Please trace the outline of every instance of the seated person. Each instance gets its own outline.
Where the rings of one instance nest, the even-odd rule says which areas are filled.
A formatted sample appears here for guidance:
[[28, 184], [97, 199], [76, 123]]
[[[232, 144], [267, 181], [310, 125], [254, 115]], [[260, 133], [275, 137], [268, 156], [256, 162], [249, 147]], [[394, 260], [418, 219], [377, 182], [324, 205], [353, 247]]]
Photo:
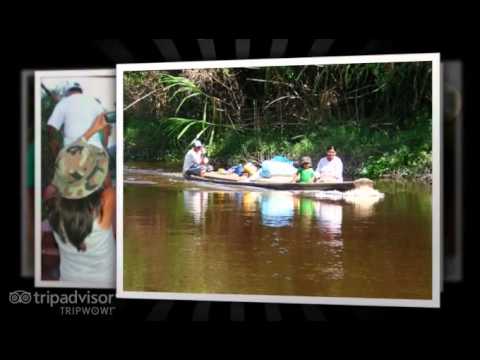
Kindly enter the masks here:
[[336, 156], [336, 152], [334, 146], [329, 146], [327, 149], [327, 156], [320, 159], [316, 170], [316, 174], [318, 178], [318, 182], [343, 182], [343, 164], [340, 158]]
[[192, 149], [189, 150], [184, 158], [183, 171], [184, 176], [196, 175], [199, 176], [204, 176], [207, 169], [208, 159], [204, 155], [204, 150], [203, 146], [200, 141], [196, 140], [193, 145]]
[[312, 183], [316, 180], [316, 175], [313, 169], [312, 168], [312, 162], [310, 157], [306, 156], [301, 159], [300, 163], [300, 167], [295, 175], [294, 174], [293, 182], [304, 183], [304, 184], [308, 183]]

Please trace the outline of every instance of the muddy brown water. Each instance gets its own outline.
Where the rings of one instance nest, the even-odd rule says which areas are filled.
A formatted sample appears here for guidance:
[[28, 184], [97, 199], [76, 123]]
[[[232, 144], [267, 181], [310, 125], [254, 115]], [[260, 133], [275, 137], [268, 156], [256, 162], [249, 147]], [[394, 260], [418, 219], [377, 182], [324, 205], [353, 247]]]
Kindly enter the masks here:
[[377, 182], [375, 187], [386, 195], [382, 200], [357, 203], [326, 200], [318, 201], [298, 193], [208, 186], [187, 182], [177, 176], [164, 174], [151, 164], [136, 163], [133, 170], [127, 171], [124, 178], [130, 182], [124, 185], [124, 290], [130, 291], [321, 296], [418, 299], [431, 299], [432, 276], [431, 187], [423, 184], [388, 181]]

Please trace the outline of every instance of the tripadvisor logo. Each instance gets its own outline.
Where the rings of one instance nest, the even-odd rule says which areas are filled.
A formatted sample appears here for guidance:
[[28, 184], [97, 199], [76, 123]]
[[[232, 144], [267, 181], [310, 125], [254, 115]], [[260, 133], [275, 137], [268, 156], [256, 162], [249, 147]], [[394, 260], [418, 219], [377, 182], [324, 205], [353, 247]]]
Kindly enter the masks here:
[[10, 303], [15, 304], [28, 304], [31, 302], [32, 298], [31, 293], [28, 292], [23, 290], [19, 290], [11, 292], [10, 291], [9, 298]]
[[9, 301], [13, 304], [29, 304], [31, 303], [43, 305], [49, 305], [51, 308], [58, 307], [62, 315], [112, 315], [115, 306], [112, 306], [112, 302], [115, 295], [113, 294], [96, 294], [89, 291], [85, 293], [81, 293], [76, 290], [72, 293], [68, 294], [63, 294], [51, 293], [48, 291], [45, 293], [41, 293], [36, 291], [32, 293], [24, 290], [18, 290], [9, 293]]

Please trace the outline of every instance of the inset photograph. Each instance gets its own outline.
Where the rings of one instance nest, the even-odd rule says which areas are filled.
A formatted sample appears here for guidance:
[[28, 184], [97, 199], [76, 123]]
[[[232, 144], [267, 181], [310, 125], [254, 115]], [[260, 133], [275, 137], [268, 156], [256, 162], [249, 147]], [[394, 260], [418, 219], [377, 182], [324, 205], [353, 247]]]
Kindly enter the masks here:
[[440, 290], [440, 59], [438, 54], [398, 55], [117, 65], [118, 163], [118, 208], [119, 234], [117, 266], [117, 296], [134, 298], [396, 306], [438, 307]]
[[115, 228], [115, 194], [116, 190], [115, 161], [116, 142], [115, 125], [115, 70], [80, 70], [76, 71], [47, 71], [35, 72], [36, 165], [36, 213], [35, 285], [41, 287], [115, 288], [116, 233]]

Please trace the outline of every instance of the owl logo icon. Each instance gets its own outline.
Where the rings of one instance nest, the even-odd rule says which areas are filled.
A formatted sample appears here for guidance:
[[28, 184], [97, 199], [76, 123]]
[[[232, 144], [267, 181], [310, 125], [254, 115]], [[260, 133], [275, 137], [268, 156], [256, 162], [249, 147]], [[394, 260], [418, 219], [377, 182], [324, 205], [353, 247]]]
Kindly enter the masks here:
[[31, 302], [32, 298], [31, 293], [23, 290], [18, 290], [9, 293], [9, 299], [10, 303], [15, 304], [28, 304]]

